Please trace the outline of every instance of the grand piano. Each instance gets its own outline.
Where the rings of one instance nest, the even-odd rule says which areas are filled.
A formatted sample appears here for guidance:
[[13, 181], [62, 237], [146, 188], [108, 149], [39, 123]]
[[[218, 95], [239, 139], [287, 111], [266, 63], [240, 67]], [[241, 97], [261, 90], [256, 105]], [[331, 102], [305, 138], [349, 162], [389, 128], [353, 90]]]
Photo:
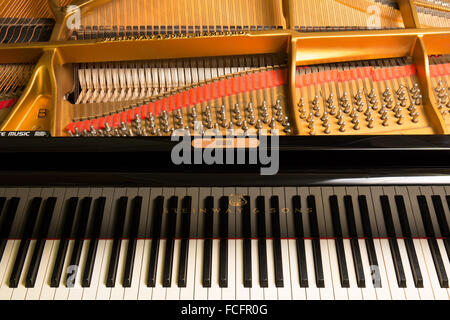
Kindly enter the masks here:
[[219, 2], [211, 0], [50, 0], [22, 1], [0, 0], [0, 270], [0, 300], [449, 300], [450, 254], [450, 99], [450, 2], [443, 0], [228, 0]]

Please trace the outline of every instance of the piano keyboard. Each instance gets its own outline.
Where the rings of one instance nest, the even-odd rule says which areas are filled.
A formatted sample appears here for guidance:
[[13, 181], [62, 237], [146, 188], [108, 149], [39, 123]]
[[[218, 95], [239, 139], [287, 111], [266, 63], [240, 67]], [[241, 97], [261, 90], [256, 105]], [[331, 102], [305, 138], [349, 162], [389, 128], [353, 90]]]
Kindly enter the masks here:
[[450, 217], [450, 190], [449, 186], [351, 187], [311, 187], [159, 188], [14, 188], [0, 189], [0, 299], [82, 300], [162, 299], [181, 300], [306, 300], [356, 299], [371, 300], [446, 300], [450, 299], [448, 278], [450, 271], [450, 236], [448, 224]]
[[284, 29], [286, 25], [283, 17], [281, 0], [268, 1], [264, 0], [230, 0], [217, 2], [213, 0], [171, 0], [162, 2], [157, 0], [113, 0], [92, 10], [88, 15], [81, 17], [81, 27], [72, 30], [68, 30], [69, 38], [73, 40], [135, 37], [168, 34], [190, 34], [208, 32], [229, 32]]
[[297, 113], [301, 120], [301, 131], [310, 135], [351, 134], [380, 134], [411, 130], [423, 132], [430, 130], [427, 119], [424, 114], [421, 91], [416, 74], [416, 70], [411, 58], [390, 59], [349, 62], [331, 64], [315, 65], [297, 68], [296, 82], [298, 102]]
[[294, 20], [295, 29], [302, 32], [327, 31], [366, 30], [367, 29], [389, 29], [404, 28], [402, 16], [398, 7], [397, 1], [389, 0], [317, 0], [313, 1], [303, 0], [293, 0]]

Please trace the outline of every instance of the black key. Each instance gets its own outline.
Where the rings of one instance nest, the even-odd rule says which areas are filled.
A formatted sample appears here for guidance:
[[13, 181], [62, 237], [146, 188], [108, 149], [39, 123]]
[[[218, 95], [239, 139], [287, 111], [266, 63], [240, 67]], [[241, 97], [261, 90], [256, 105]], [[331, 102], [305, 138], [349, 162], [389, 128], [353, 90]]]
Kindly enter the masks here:
[[357, 231], [353, 204], [351, 196], [344, 196], [344, 202], [347, 221], [347, 225], [348, 227], [352, 251], [352, 255], [355, 268], [355, 272], [357, 280], [357, 284], [359, 288], [365, 288], [365, 282], [364, 269], [362, 261], [360, 249], [358, 239], [358, 235]]
[[69, 288], [74, 287], [73, 279], [75, 279], [78, 272], [80, 259], [83, 246], [86, 235], [87, 228], [92, 199], [93, 198], [87, 197], [82, 199], [80, 207], [80, 214], [77, 223], [76, 231], [75, 236], [75, 240], [70, 261], [70, 270], [68, 270], [68, 275], [69, 275], [66, 280], [66, 286]]
[[265, 217], [266, 213], [265, 206], [265, 198], [262, 196], [258, 196], [256, 200], [257, 212], [257, 218], [258, 242], [259, 276], [259, 282], [261, 287], [268, 287], [268, 276], [267, 255], [266, 232], [266, 224]]
[[335, 239], [336, 250], [340, 275], [341, 285], [344, 288], [349, 288], [349, 279], [344, 247], [342, 234], [342, 230], [340, 220], [340, 216], [337, 196], [332, 196], [329, 198], [332, 220], [333, 228]]
[[53, 269], [51, 279], [51, 287], [55, 288], [59, 286], [64, 264], [70, 237], [71, 239], [72, 230], [76, 211], [78, 203], [78, 197], [71, 197], [65, 207], [63, 228], [61, 236], [61, 240], [59, 241], [59, 245], [57, 255]]
[[15, 260], [13, 270], [10, 277], [10, 288], [17, 288], [20, 278], [25, 261], [27, 253], [33, 233], [38, 216], [40, 207], [42, 200], [40, 197], [36, 197], [31, 201], [31, 205], [29, 207], [25, 222], [26, 223], [23, 230], [22, 236], [17, 254]]
[[49, 229], [53, 214], [56, 202], [56, 198], [51, 197], [46, 200], [44, 208], [43, 215], [41, 223], [39, 230], [38, 237], [33, 253], [29, 268], [27, 273], [26, 280], [26, 287], [30, 288], [34, 287], [39, 269], [39, 267], [48, 234]]
[[118, 202], [118, 206], [117, 215], [114, 223], [115, 227], [113, 239], [113, 244], [109, 264], [106, 286], [111, 288], [115, 286], [116, 279], [119, 260], [122, 240], [127, 208], [128, 201], [128, 197], [121, 197]]
[[183, 199], [182, 208], [182, 237], [180, 253], [180, 263], [178, 281], [178, 286], [183, 288], [187, 286], [187, 274], [188, 266], [189, 246], [190, 230], [192, 207], [192, 197], [188, 196]]
[[100, 234], [103, 218], [105, 206], [106, 198], [104, 197], [100, 197], [95, 201], [94, 208], [93, 228], [90, 236], [90, 240], [87, 258], [84, 268], [82, 280], [82, 287], [90, 287], [93, 272]]
[[0, 197], [0, 220], [1, 218], [4, 206], [6, 202], [6, 198], [4, 197]]
[[[367, 250], [368, 257], [370, 266], [374, 267], [378, 267], [378, 262], [376, 254], [371, 226], [369, 215], [367, 200], [366, 196], [362, 195], [358, 196], [358, 200], [363, 229]], [[380, 278], [376, 279], [374, 276], [372, 280], [375, 288], [381, 288], [382, 286]]]
[[252, 288], [252, 264], [251, 253], [252, 255], [251, 240], [252, 235], [251, 232], [251, 220], [250, 197], [245, 195], [242, 207], [242, 217], [243, 239], [243, 251], [244, 283], [244, 287], [248, 288]]
[[450, 233], [448, 223], [446, 219], [445, 213], [441, 198], [438, 194], [437, 196], [432, 196], [433, 205], [434, 207], [439, 226], [441, 232], [441, 236], [444, 238], [443, 240], [449, 260], [450, 260]]
[[6, 208], [4, 213], [3, 222], [0, 228], [0, 262], [1, 262], [4, 251], [11, 231], [12, 224], [14, 220], [17, 210], [20, 199], [21, 198], [14, 197], [9, 200]]
[[205, 199], [205, 209], [206, 209], [205, 213], [204, 236], [204, 244], [203, 267], [203, 287], [207, 288], [211, 287], [212, 259], [213, 223], [214, 198], [210, 196]]
[[449, 286], [448, 277], [445, 269], [440, 251], [436, 240], [435, 235], [427, 202], [426, 197], [418, 195], [417, 197], [424, 227], [426, 235], [428, 238], [428, 242], [435, 267], [441, 288], [448, 288]]
[[301, 196], [293, 196], [294, 219], [295, 235], [296, 235], [297, 253], [299, 272], [300, 287], [305, 287], [305, 288], [309, 286], [307, 272], [306, 259], [306, 255], [304, 237], [304, 233], [302, 217], [301, 206]]
[[308, 196], [307, 201], [309, 216], [310, 227], [310, 231], [312, 239], [312, 243], [314, 260], [315, 271], [316, 285], [319, 288], [324, 288], [325, 286], [324, 276], [323, 269], [321, 251], [319, 233], [317, 214], [315, 196]]
[[163, 277], [163, 287], [171, 287], [172, 281], [173, 257], [174, 253], [174, 249], [176, 230], [177, 219], [178, 205], [178, 197], [173, 196], [169, 200], [168, 223], [166, 241], [165, 255]]
[[423, 279], [420, 268], [414, 244], [412, 238], [412, 236], [404, 200], [403, 196], [395, 196], [395, 200], [397, 208], [399, 218], [405, 243], [413, 277], [416, 288], [423, 288]]
[[381, 205], [382, 205], [383, 216], [387, 232], [392, 257], [398, 285], [401, 289], [406, 287], [406, 277], [404, 271], [403, 265], [398, 245], [396, 233], [392, 216], [389, 200], [387, 196], [380, 196]]
[[281, 246], [281, 233], [280, 220], [279, 197], [277, 196], [271, 196], [271, 219], [272, 223], [273, 243], [274, 256], [275, 270], [275, 281], [276, 287], [284, 287], [283, 266]]
[[161, 234], [162, 221], [162, 217], [164, 209], [164, 197], [160, 196], [155, 199], [153, 216], [152, 241], [149, 262], [149, 267], [147, 285], [149, 287], [155, 287], [156, 283], [157, 264], [158, 262], [159, 249]]
[[228, 223], [229, 215], [229, 199], [226, 195], [220, 199], [220, 246], [219, 279], [219, 285], [222, 289], [228, 287], [228, 240], [229, 230], [228, 226], [229, 222]]
[[123, 286], [124, 288], [131, 287], [133, 272], [134, 263], [137, 244], [137, 239], [139, 228], [141, 212], [142, 204], [142, 196], [138, 196], [133, 199], [131, 213], [132, 214], [130, 227], [129, 234], [129, 238], [127, 250], [125, 269], [124, 273]]

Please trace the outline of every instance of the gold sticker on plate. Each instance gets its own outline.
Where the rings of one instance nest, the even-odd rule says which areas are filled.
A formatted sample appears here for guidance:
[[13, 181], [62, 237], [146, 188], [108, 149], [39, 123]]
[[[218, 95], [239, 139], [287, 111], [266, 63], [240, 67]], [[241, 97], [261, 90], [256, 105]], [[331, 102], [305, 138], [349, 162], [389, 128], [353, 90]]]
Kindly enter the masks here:
[[219, 148], [223, 149], [228, 148], [255, 148], [259, 147], [259, 140], [256, 138], [207, 138], [202, 138], [192, 140], [192, 147], [200, 149], [210, 149], [214, 148], [215, 149]]

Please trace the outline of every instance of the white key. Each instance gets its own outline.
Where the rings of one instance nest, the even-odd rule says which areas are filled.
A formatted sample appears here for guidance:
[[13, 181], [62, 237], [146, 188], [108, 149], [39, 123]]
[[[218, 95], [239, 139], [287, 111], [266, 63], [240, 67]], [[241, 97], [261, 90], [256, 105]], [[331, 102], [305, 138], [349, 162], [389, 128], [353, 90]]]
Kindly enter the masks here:
[[258, 240], [251, 239], [252, 249], [252, 260], [251, 258], [252, 264], [252, 288], [250, 288], [250, 299], [253, 300], [264, 300], [265, 296], [265, 287], [264, 289], [260, 286], [259, 275], [259, 268], [258, 245]]
[[194, 300], [194, 295], [195, 282], [196, 268], [198, 267], [196, 259], [197, 245], [197, 240], [189, 240], [189, 245], [187, 273], [187, 280], [185, 288], [180, 288], [180, 300]]
[[138, 246], [143, 245], [143, 250], [140, 259], [138, 253], [136, 256], [136, 260], [142, 261], [138, 268], [140, 270], [138, 287], [138, 300], [151, 300], [153, 291], [153, 288], [147, 286], [148, 274], [149, 262], [151, 245], [153, 241], [148, 239], [146, 240], [138, 240]]
[[99, 240], [98, 242], [97, 251], [94, 260], [94, 266], [92, 274], [91, 282], [90, 287], [84, 287], [82, 300], [96, 300], [97, 291], [99, 286], [101, 270], [103, 262], [104, 254], [106, 246], [106, 240]]
[[320, 290], [322, 289], [317, 288], [315, 275], [315, 271], [314, 258], [312, 246], [312, 240], [307, 239], [309, 240], [305, 240], [305, 249], [306, 261], [308, 281], [308, 286], [305, 291], [306, 291], [306, 298], [309, 300], [321, 300], [321, 294]]
[[[374, 246], [377, 258], [379, 275], [375, 273], [372, 274], [372, 269], [369, 269], [370, 279], [372, 281], [374, 276], [379, 276], [381, 279], [381, 288], [376, 288], [376, 291], [378, 300], [391, 300], [393, 295], [392, 295], [389, 282], [385, 263], [385, 259], [381, 245], [381, 241], [378, 239], [374, 239]], [[387, 258], [392, 259], [388, 255]]]
[[[328, 246], [329, 260], [331, 272], [334, 295], [335, 300], [348, 300], [348, 292], [347, 288], [343, 288], [341, 285], [341, 280], [339, 271], [339, 267], [336, 249], [335, 240], [327, 240]], [[324, 274], [328, 273], [326, 272], [324, 267]]]
[[220, 251], [220, 240], [213, 240], [212, 248], [212, 265], [211, 284], [211, 288], [208, 288], [208, 300], [221, 300], [222, 298], [222, 291], [219, 285], [219, 273]]
[[26, 281], [26, 277], [32, 257], [36, 243], [36, 240], [31, 240], [30, 243], [27, 253], [25, 261], [19, 281], [18, 287], [13, 290], [13, 293], [11, 297], [11, 300], [25, 300], [27, 294], [28, 288], [25, 287]]
[[125, 267], [127, 250], [128, 246], [128, 240], [121, 240], [121, 245], [119, 257], [117, 267], [116, 281], [115, 286], [111, 289], [111, 293], [110, 300], [122, 300], [124, 299], [125, 289], [123, 286], [123, 276]]
[[106, 287], [106, 283], [109, 265], [110, 256], [113, 243], [113, 240], [104, 240], [105, 242], [105, 247], [103, 255], [102, 264], [100, 269], [99, 282], [98, 281], [96, 300], [110, 300], [111, 292], [111, 288]]
[[229, 241], [228, 239], [228, 287], [226, 288], [222, 288], [222, 299], [225, 300], [235, 300], [236, 296], [236, 264], [235, 260], [236, 252], [236, 240], [234, 240], [230, 239]]
[[393, 263], [392, 254], [390, 248], [388, 239], [380, 239], [381, 248], [383, 253], [384, 260], [386, 272], [393, 301], [394, 300], [402, 300], [406, 299], [405, 292], [403, 288], [399, 288], [397, 279]]
[[287, 240], [288, 249], [289, 265], [290, 278], [285, 279], [290, 282], [292, 293], [292, 300], [306, 300], [306, 292], [305, 288], [300, 287], [299, 271], [297, 255], [297, 251], [296, 240]]
[[48, 256], [49, 262], [47, 268], [45, 271], [44, 280], [42, 284], [39, 300], [53, 300], [55, 295], [56, 290], [57, 289], [50, 286], [52, 274], [59, 246], [59, 240], [47, 240], [46, 242], [50, 245], [51, 242], [52, 249], [49, 258]]
[[[363, 269], [365, 281], [365, 288], [361, 288], [363, 300], [377, 300], [377, 293], [372, 280], [370, 265], [368, 257], [366, 245], [365, 240], [361, 239], [358, 240], [360, 249], [361, 256], [361, 260], [363, 265]], [[390, 295], [389, 298], [390, 300]]]
[[275, 268], [274, 263], [273, 244], [273, 240], [269, 239], [267, 241], [267, 250], [268, 282], [268, 288], [264, 288], [264, 299], [267, 300], [278, 300], [278, 290], [276, 286], [275, 285]]
[[425, 262], [427, 266], [428, 275], [433, 289], [435, 300], [446, 300], [450, 298], [446, 288], [441, 288], [437, 275], [435, 267], [433, 260], [428, 243], [427, 239], [419, 239], [420, 242]]
[[[236, 283], [236, 300], [250, 300], [250, 289], [244, 287], [243, 274], [244, 274], [243, 257], [243, 240], [239, 239], [237, 240], [236, 241], [236, 252], [235, 250], [236, 256], [235, 260], [236, 262], [236, 275], [235, 279]], [[231, 277], [230, 280], [232, 281]]]
[[[334, 287], [332, 273], [332, 266], [330, 263], [329, 253], [328, 240], [322, 240], [321, 238], [320, 243], [321, 247], [322, 263], [323, 267], [324, 275], [325, 288], [320, 288], [320, 295], [322, 300], [334, 300], [335, 298]], [[332, 241], [334, 240], [329, 240]]]
[[83, 243], [80, 259], [77, 273], [75, 283], [75, 287], [70, 289], [69, 293], [68, 300], [81, 300], [83, 296], [83, 291], [84, 289], [81, 284], [82, 278], [82, 272], [87, 256], [88, 249], [90, 241], [86, 239]]
[[0, 269], [0, 275], [2, 275], [1, 283], [0, 288], [0, 300], [10, 300], [12, 296], [14, 288], [9, 288], [9, 280], [13, 267], [15, 258], [20, 244], [20, 240], [9, 240], [5, 248], [5, 249], [1, 264], [3, 270]]
[[132, 279], [131, 283], [131, 287], [125, 289], [124, 296], [124, 300], [137, 300], [139, 292], [139, 281], [140, 277], [142, 260], [144, 245], [144, 240], [137, 240], [136, 243], [135, 255], [133, 265]]
[[181, 240], [175, 240], [174, 243], [173, 263], [172, 264], [172, 282], [171, 287], [166, 289], [167, 290], [166, 295], [166, 300], [179, 300], [180, 298], [180, 289], [178, 286], [178, 272], [180, 259], [180, 256]]
[[289, 261], [289, 247], [288, 240], [281, 240], [281, 249], [282, 257], [283, 273], [284, 287], [282, 288], [278, 288], [278, 299], [281, 300], [292, 300], [291, 283], [290, 281], [291, 277]]
[[70, 259], [73, 249], [74, 244], [74, 240], [70, 240], [68, 246], [66, 253], [59, 286], [56, 289], [55, 296], [54, 300], [67, 300], [69, 296], [69, 291], [70, 289], [66, 286], [67, 272], [68, 267], [70, 263]]
[[352, 252], [351, 244], [350, 240], [346, 239], [343, 240], [344, 246], [345, 254], [348, 273], [349, 279], [350, 288], [347, 289], [348, 293], [348, 299], [351, 300], [362, 300], [363, 298], [362, 292], [361, 288], [358, 287], [356, 279], [355, 265]]
[[399, 239], [397, 242], [398, 244], [402, 262], [403, 264], [406, 280], [407, 287], [405, 288], [404, 289], [407, 301], [408, 300], [420, 300], [419, 292], [415, 286], [411, 270], [411, 265], [410, 265], [408, 256], [405, 243], [403, 239]]
[[[47, 240], [44, 247], [36, 280], [34, 288], [28, 288], [26, 296], [26, 300], [39, 300], [41, 296], [41, 291], [43, 286], [45, 282], [45, 278], [46, 272], [50, 263], [53, 246], [53, 241]], [[25, 276], [26, 278], [26, 273]]]
[[418, 289], [421, 300], [433, 300], [435, 299], [433, 291], [431, 282], [429, 276], [426, 264], [424, 260], [424, 256], [422, 250], [422, 246], [419, 239], [413, 239], [413, 242], [416, 250], [419, 266], [422, 274], [424, 287]]
[[153, 300], [165, 300], [166, 298], [166, 290], [163, 286], [162, 280], [164, 271], [164, 261], [166, 246], [166, 240], [162, 239], [160, 239], [160, 243], [158, 256], [157, 271], [156, 276], [155, 287], [153, 288], [152, 299]]
[[[438, 239], [437, 242], [439, 247], [443, 262], [445, 270], [446, 270], [447, 277], [450, 277], [450, 266], [449, 257], [448, 257], [444, 242], [442, 239]], [[450, 299], [450, 288], [447, 288], [447, 291]]]
[[207, 300], [208, 298], [208, 288], [204, 288], [203, 285], [203, 262], [204, 244], [204, 240], [197, 240], [196, 261], [195, 277], [194, 300]]

